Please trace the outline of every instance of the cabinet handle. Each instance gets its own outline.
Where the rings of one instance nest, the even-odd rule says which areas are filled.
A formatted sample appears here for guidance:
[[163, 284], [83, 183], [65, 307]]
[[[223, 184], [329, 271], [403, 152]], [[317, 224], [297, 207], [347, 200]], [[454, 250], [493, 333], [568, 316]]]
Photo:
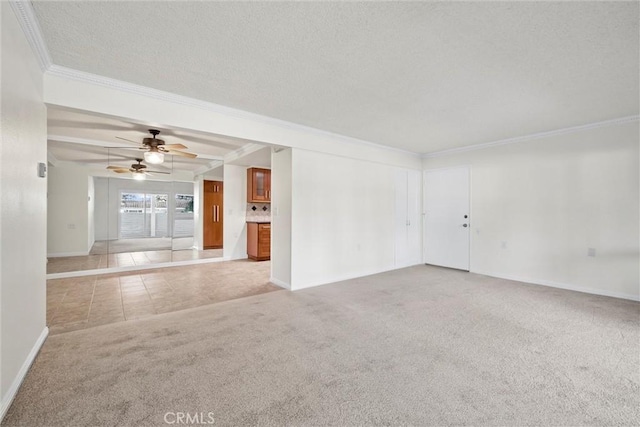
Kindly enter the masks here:
[[216, 222], [216, 207], [214, 204], [212, 207], [212, 222]]

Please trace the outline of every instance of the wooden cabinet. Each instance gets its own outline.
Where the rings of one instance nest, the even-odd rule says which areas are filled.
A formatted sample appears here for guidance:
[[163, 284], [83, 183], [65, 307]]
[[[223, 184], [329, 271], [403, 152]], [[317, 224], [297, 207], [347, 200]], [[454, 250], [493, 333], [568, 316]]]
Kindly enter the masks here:
[[268, 260], [270, 259], [270, 235], [271, 223], [259, 223], [249, 222], [247, 225], [247, 254], [249, 258], [257, 261]]
[[204, 203], [203, 222], [203, 235], [204, 233], [203, 243], [204, 249], [219, 249], [223, 247], [223, 182], [219, 181], [204, 181], [204, 195], [203, 199]]
[[252, 203], [269, 203], [271, 194], [271, 172], [269, 169], [255, 168], [249, 168], [247, 171], [247, 202]]

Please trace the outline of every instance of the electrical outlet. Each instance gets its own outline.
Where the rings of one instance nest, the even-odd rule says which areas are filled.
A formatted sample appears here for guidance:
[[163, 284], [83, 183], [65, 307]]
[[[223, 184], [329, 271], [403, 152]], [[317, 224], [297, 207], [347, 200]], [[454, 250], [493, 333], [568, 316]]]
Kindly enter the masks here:
[[69, 229], [75, 229], [76, 227], [76, 225], [74, 224], [68, 224], [67, 227]]
[[591, 257], [595, 257], [596, 255], [596, 249], [594, 248], [588, 248], [587, 252], [587, 256]]
[[501, 243], [501, 247], [502, 249], [506, 249], [507, 247], [507, 241], [502, 241]]

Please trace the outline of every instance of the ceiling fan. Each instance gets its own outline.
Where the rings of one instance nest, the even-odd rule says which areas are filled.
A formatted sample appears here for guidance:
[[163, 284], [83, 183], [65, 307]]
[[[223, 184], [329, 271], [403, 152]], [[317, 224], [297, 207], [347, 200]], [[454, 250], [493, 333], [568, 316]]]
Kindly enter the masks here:
[[[184, 151], [180, 151], [189, 148], [182, 144], [165, 144], [164, 140], [157, 138], [161, 131], [153, 128], [148, 130], [152, 137], [143, 138], [142, 143], [142, 147], [139, 147], [140, 150], [146, 150], [144, 154], [144, 160], [150, 164], [160, 164], [164, 162], [164, 155], [166, 154], [180, 156], [190, 158], [197, 158], [196, 154], [191, 153]], [[138, 144], [140, 143], [121, 137], [115, 137], [118, 139]]]
[[108, 166], [107, 169], [113, 171], [117, 173], [132, 173], [133, 179], [138, 180], [142, 180], [146, 179], [146, 175], [157, 174], [170, 174], [169, 172], [155, 171], [146, 170], [147, 166], [141, 163], [144, 159], [136, 158], [137, 163], [132, 164], [130, 168], [115, 166]]

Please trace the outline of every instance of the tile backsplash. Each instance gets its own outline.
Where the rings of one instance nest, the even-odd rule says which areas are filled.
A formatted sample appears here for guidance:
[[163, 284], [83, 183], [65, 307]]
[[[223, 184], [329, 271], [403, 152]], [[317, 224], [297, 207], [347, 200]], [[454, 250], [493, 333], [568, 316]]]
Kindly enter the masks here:
[[248, 203], [246, 210], [246, 221], [258, 221], [271, 222], [271, 207], [269, 203]]

